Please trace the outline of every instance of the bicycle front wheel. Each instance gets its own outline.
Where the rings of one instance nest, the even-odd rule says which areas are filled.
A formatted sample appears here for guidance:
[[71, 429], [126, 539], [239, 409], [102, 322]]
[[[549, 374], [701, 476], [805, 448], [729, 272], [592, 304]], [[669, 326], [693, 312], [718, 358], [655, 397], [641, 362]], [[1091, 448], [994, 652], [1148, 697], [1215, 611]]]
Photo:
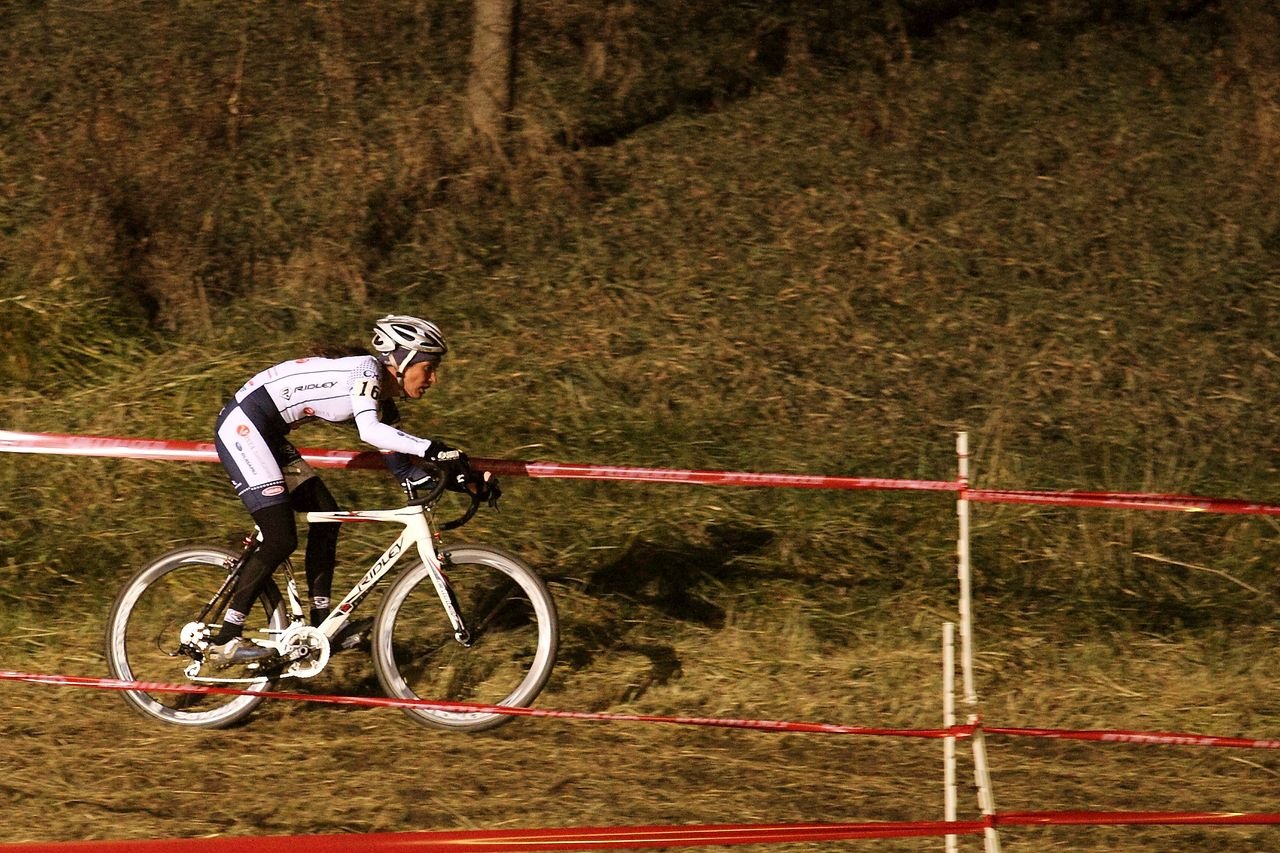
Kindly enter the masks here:
[[[372, 657], [380, 681], [388, 694], [398, 698], [522, 707], [530, 705], [550, 678], [558, 643], [558, 621], [553, 601], [542, 579], [520, 559], [497, 549], [476, 546], [450, 550], [443, 555], [445, 570], [470, 636], [467, 646], [458, 641], [425, 564], [412, 565], [391, 585], [379, 609], [373, 634]], [[495, 727], [511, 719], [506, 714], [487, 712], [454, 712], [409, 708], [404, 712], [423, 724], [475, 732]]]
[[[191, 547], [170, 552], [145, 566], [124, 585], [111, 609], [106, 632], [106, 657], [112, 675], [117, 679], [161, 685], [188, 685], [185, 669], [194, 659], [182, 650], [181, 631], [195, 620], [224, 582], [238, 555], [218, 547]], [[128, 705], [145, 715], [172, 724], [193, 727], [219, 728], [229, 726], [247, 716], [262, 700], [262, 696], [172, 692], [142, 689], [121, 691]], [[246, 632], [285, 629], [289, 621], [277, 585], [269, 580], [246, 624]], [[264, 678], [226, 685], [255, 693], [270, 689], [271, 681]], [[205, 616], [205, 624], [215, 630], [222, 618], [223, 607]]]

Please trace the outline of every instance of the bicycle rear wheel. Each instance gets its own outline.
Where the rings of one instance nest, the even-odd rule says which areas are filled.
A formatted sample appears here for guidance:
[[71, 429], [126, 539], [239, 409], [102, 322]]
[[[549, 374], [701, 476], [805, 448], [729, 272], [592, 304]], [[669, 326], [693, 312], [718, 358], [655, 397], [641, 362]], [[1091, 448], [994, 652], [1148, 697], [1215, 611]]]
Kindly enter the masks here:
[[[553, 601], [542, 579], [517, 557], [487, 547], [464, 547], [445, 552], [445, 570], [471, 635], [469, 647], [458, 642], [426, 567], [421, 563], [411, 566], [391, 585], [379, 609], [373, 634], [373, 658], [378, 677], [388, 694], [400, 698], [524, 707], [532, 703], [551, 675], [558, 643], [558, 621]], [[423, 724], [474, 732], [499, 726], [511, 718], [501, 713], [451, 712], [412, 708], [404, 712]]]
[[[117, 679], [163, 685], [184, 685], [190, 683], [184, 669], [194, 661], [181, 647], [180, 631], [195, 619], [224, 582], [238, 555], [219, 547], [191, 547], [167, 553], [141, 569], [123, 586], [110, 611], [106, 634], [106, 656], [111, 673]], [[164, 692], [139, 689], [121, 692], [127, 703], [140, 713], [167, 723], [192, 727], [220, 728], [232, 725], [253, 711], [263, 698], [256, 696]], [[265, 629], [283, 630], [289, 622], [277, 585], [269, 580], [245, 626], [248, 636]], [[257, 693], [270, 689], [271, 681], [262, 677], [251, 682], [225, 685]], [[215, 630], [221, 622], [224, 605], [206, 616], [205, 623]]]

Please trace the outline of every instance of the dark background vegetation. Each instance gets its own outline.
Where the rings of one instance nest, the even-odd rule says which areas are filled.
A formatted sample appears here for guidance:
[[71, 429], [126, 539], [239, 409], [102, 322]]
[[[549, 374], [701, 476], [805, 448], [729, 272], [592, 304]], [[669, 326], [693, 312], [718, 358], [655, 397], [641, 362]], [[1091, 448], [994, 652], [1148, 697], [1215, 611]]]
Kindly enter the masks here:
[[[0, 4], [0, 428], [206, 440], [224, 396], [255, 371], [321, 340], [364, 340], [371, 319], [393, 310], [437, 319], [454, 347], [441, 386], [407, 412], [410, 431], [442, 436], [480, 456], [941, 479], [954, 477], [954, 431], [970, 431], [978, 485], [1186, 492], [1280, 502], [1275, 381], [1280, 365], [1280, 29], [1268, 3], [1241, 2], [523, 2], [514, 113], [503, 151], [481, 156], [461, 128], [471, 11], [469, 2], [229, 3], [28, 2]], [[128, 714], [117, 698], [8, 685], [0, 719], [8, 840], [672, 822], [925, 819], [941, 815], [935, 746], [517, 722], [490, 736], [436, 734], [384, 713], [270, 707], [234, 733], [172, 733]], [[554, 582], [566, 647], [546, 707], [830, 720], [873, 725], [938, 725], [938, 624], [954, 615], [954, 505], [944, 497], [541, 482], [509, 482], [505, 504], [462, 532], [522, 553]], [[1274, 738], [1280, 725], [1275, 519], [980, 506], [974, 512], [979, 688], [995, 724], [1155, 728]], [[0, 668], [103, 673], [98, 634], [115, 587], [148, 558], [179, 543], [235, 537], [246, 519], [215, 466], [9, 456], [0, 461]], [[1271, 755], [993, 742], [997, 805], [1004, 807], [1274, 810], [1279, 761]], [[1275, 830], [1070, 830], [1006, 832], [1006, 849], [1277, 847]], [[351, 471], [327, 477], [342, 503], [372, 507], [397, 499], [385, 477]], [[366, 661], [352, 656], [305, 688], [328, 692], [375, 691]], [[350, 431], [309, 428], [299, 445], [353, 447]], [[346, 579], [378, 545], [361, 533], [344, 545]]]

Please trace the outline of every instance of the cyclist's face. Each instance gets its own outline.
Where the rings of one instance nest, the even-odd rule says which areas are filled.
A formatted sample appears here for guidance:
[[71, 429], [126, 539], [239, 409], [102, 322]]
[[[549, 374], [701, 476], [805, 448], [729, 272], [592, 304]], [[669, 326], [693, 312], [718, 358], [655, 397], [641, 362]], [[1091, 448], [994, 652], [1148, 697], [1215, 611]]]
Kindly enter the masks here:
[[426, 361], [411, 365], [405, 372], [403, 385], [406, 396], [413, 398], [418, 398], [437, 382], [439, 371], [438, 364]]

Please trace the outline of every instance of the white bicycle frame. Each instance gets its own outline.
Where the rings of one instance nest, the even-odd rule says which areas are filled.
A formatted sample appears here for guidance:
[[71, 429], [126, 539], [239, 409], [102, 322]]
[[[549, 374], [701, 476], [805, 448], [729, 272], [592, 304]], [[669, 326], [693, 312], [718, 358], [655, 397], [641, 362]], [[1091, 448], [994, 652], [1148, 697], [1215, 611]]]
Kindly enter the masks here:
[[[309, 523], [399, 523], [405, 528], [319, 626], [313, 627], [307, 623], [296, 580], [286, 561], [286, 593], [289, 601], [291, 624], [283, 629], [264, 629], [271, 639], [256, 640], [259, 644], [273, 648], [285, 659], [300, 648], [310, 650], [304, 659], [295, 659], [279, 675], [309, 678], [323, 670], [330, 657], [329, 644], [349, 620], [351, 614], [406, 553], [415, 550], [427, 569], [433, 585], [453, 629], [455, 641], [470, 647], [471, 638], [443, 569], [437, 546], [441, 540], [432, 522], [432, 509], [423, 505], [410, 505], [391, 510], [313, 511], [304, 515]], [[194, 680], [210, 683], [259, 683], [263, 677], [225, 678], [200, 674], [201, 663], [197, 661], [188, 668], [187, 675]], [[194, 640], [206, 629], [204, 623], [191, 623], [183, 629], [184, 642]], [[316, 634], [324, 634], [322, 642]]]
[[[405, 553], [414, 548], [429, 572], [430, 577], [459, 642], [468, 643], [468, 633], [444, 573], [437, 549], [441, 539], [431, 523], [431, 511], [423, 506], [410, 505], [396, 510], [311, 511], [305, 517], [309, 523], [401, 523], [404, 529], [344, 598], [336, 605], [318, 629], [332, 640], [346, 623], [351, 613], [370, 593], [377, 582], [387, 575]], [[295, 580], [291, 575], [287, 584], [290, 605], [295, 617], [301, 618], [303, 611]]]

